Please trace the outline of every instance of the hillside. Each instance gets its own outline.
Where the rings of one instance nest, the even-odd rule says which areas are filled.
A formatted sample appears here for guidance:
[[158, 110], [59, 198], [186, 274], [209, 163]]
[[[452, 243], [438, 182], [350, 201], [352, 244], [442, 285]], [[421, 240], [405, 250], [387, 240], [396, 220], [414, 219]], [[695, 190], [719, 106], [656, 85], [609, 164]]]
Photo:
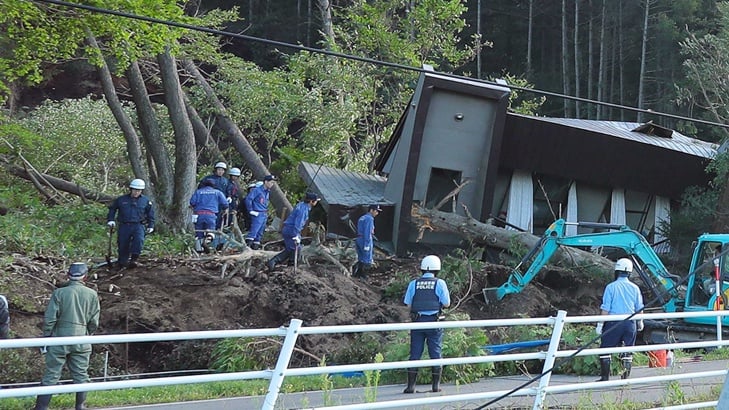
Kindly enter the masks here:
[[[259, 271], [247, 278], [238, 275], [221, 280], [220, 263], [186, 259], [144, 259], [144, 266], [120, 271], [101, 267], [93, 270], [88, 284], [99, 291], [102, 307], [99, 334], [106, 334], [280, 327], [293, 318], [302, 319], [305, 325], [332, 325], [399, 322], [407, 320], [407, 310], [401, 303], [402, 294], [390, 298], [383, 296], [398, 272], [409, 272], [415, 277], [419, 259], [381, 260], [367, 283], [329, 271], [327, 266], [300, 266], [295, 275], [292, 267], [282, 268], [270, 273]], [[481, 291], [490, 281], [499, 285], [506, 277], [509, 268], [487, 264], [483, 271], [474, 272], [468, 295], [453, 295], [455, 311], [468, 313], [472, 319], [552, 315], [558, 309], [565, 309], [571, 314], [593, 314], [604, 284], [594, 278], [553, 270], [542, 273], [539, 283], [533, 283], [522, 293], [494, 305], [485, 305]], [[19, 255], [11, 255], [15, 259], [8, 277], [12, 288], [8, 295], [11, 302], [12, 329], [17, 337], [39, 336], [43, 313], [54, 284], [64, 280], [59, 261], [40, 259], [31, 260]], [[123, 371], [136, 372], [208, 366], [210, 345], [203, 346], [166, 343], [150, 343], [125, 346], [96, 347], [109, 351], [112, 366]], [[335, 337], [307, 336], [299, 339], [298, 348], [310, 354], [298, 359], [304, 361], [346, 349], [349, 336]], [[441, 275], [448, 282], [448, 272]]]

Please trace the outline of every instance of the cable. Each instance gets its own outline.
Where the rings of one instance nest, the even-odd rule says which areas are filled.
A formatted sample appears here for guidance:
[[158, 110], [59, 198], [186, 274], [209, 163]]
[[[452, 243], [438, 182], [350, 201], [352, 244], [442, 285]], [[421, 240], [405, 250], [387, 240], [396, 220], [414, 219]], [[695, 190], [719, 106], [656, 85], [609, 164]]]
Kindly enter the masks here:
[[564, 94], [484, 80], [449, 73], [435, 72], [431, 70], [359, 56], [322, 49], [315, 48], [241, 34], [233, 33], [215, 29], [167, 20], [159, 19], [140, 15], [58, 0], [32, 0], [36, 2], [51, 4], [98, 13], [111, 15], [158, 24], [201, 32], [248, 41], [325, 55], [362, 62], [378, 66], [382, 66], [421, 73], [433, 73], [450, 78], [487, 84], [519, 91], [532, 93], [547, 97], [553, 97], [639, 113], [647, 114], [712, 126], [729, 129], [729, 124], [725, 124], [673, 114], [665, 113], [618, 104], [593, 100]]

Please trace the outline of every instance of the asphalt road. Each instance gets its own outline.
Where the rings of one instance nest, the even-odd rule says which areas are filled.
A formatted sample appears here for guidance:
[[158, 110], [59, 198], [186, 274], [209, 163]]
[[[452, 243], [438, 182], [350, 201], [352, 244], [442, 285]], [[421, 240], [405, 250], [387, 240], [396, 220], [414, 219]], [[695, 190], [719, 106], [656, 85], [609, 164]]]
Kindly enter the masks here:
[[[587, 390], [547, 395], [546, 404], [550, 409], [576, 407], [587, 409], [597, 404], [608, 403], [613, 406], [623, 403], [661, 403], [667, 396], [682, 394], [687, 398], [711, 392], [712, 387], [717, 386], [720, 391], [726, 377], [679, 380], [680, 389], [665, 382]], [[530, 380], [532, 376], [524, 375], [520, 376], [489, 378], [472, 384], [462, 385], [443, 384], [441, 393], [402, 394], [404, 385], [387, 385], [378, 387], [376, 402], [428, 397], [439, 397], [457, 394], [478, 393], [486, 391], [508, 391]], [[237, 410], [260, 409], [264, 396], [253, 396], [202, 401], [115, 408], [113, 410], [131, 409], [148, 410]], [[729, 360], [716, 361], [680, 362], [670, 369], [662, 368], [634, 367], [630, 379], [675, 373], [687, 373], [729, 369]], [[324, 393], [320, 391], [313, 392], [280, 394], [275, 409], [294, 409], [320, 407], [324, 405]], [[328, 405], [340, 405], [365, 403], [365, 392], [362, 387], [332, 390]], [[400, 407], [401, 409], [418, 410], [474, 409], [488, 402], [488, 398], [468, 401], [450, 401], [446, 403]], [[508, 397], [488, 407], [488, 409], [532, 409], [534, 397]], [[596, 381], [597, 376], [585, 376], [553, 375], [550, 386], [590, 382]], [[709, 397], [701, 400], [718, 400], [719, 392]], [[419, 385], [417, 390], [428, 390], [430, 385]], [[535, 383], [529, 387], [537, 387]]]

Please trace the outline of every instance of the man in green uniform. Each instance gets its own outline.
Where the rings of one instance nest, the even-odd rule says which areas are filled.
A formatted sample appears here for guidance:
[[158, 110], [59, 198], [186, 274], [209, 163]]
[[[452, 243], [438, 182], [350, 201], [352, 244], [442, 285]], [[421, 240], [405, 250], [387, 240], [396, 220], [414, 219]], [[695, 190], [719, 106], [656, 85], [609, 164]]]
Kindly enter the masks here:
[[[70, 267], [68, 273], [69, 280], [68, 284], [53, 291], [49, 304], [45, 312], [43, 331], [43, 337], [83, 336], [93, 334], [98, 326], [100, 310], [100, 306], [97, 292], [83, 285], [88, 269], [85, 263], [73, 263]], [[41, 385], [56, 385], [60, 379], [63, 366], [67, 364], [74, 383], [89, 383], [88, 371], [89, 361], [92, 350], [91, 344], [79, 344], [77, 345], [49, 346], [45, 355], [46, 369]], [[53, 395], [38, 395], [36, 401], [35, 410], [47, 410]], [[85, 409], [86, 392], [77, 392], [75, 410], [81, 410]]]

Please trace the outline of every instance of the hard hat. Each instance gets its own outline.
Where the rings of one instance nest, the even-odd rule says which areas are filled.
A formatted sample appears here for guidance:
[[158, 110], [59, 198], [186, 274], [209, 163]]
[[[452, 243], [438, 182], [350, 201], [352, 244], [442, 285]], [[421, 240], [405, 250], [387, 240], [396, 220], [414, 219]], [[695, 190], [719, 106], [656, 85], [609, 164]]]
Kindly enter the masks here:
[[441, 262], [440, 258], [434, 255], [428, 255], [422, 259], [420, 270], [425, 271], [431, 272], [438, 271], [441, 269]]
[[240, 176], [241, 174], [241, 170], [238, 168], [234, 167], [229, 170], [229, 175], [234, 176]]
[[631, 260], [627, 258], [621, 258], [616, 262], [614, 271], [626, 272], [629, 273], [633, 271], [633, 264]]
[[215, 169], [219, 168], [226, 169], [227, 169], [227, 166], [225, 162], [217, 162], [214, 166]]
[[69, 268], [68, 275], [71, 280], [78, 280], [82, 278], [87, 274], [88, 270], [87, 265], [81, 262], [77, 262], [71, 264]]
[[273, 175], [266, 175], [263, 180], [266, 181], [275, 181], [278, 179]]
[[145, 184], [144, 180], [140, 179], [135, 179], [130, 182], [129, 188], [134, 189], [144, 190], [145, 188]]
[[306, 192], [304, 200], [307, 201], [317, 201], [320, 199], [315, 192]]

